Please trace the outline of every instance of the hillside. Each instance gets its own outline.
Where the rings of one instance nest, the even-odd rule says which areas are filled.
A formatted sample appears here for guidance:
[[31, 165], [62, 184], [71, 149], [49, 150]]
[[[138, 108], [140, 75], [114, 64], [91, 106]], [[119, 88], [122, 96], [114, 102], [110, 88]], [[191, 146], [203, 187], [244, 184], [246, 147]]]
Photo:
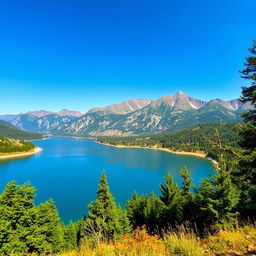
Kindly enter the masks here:
[[174, 151], [197, 152], [205, 152], [210, 156], [216, 158], [218, 157], [219, 153], [218, 147], [215, 146], [218, 142], [218, 135], [220, 138], [221, 142], [227, 146], [238, 147], [237, 142], [239, 138], [238, 132], [236, 130], [237, 123], [208, 123], [185, 129], [178, 131], [171, 132], [158, 134], [150, 136], [138, 137], [103, 137], [98, 139], [99, 142], [116, 146], [116, 145], [129, 146], [152, 147], [166, 148], [170, 149]]
[[18, 129], [11, 125], [5, 122], [0, 120], [0, 136], [9, 138], [16, 139], [29, 140], [42, 139], [42, 135], [36, 133], [32, 133], [28, 132]]
[[26, 152], [34, 148], [36, 147], [31, 143], [29, 142], [25, 142], [20, 140], [8, 139], [0, 136], [0, 154], [3, 153], [23, 152]]

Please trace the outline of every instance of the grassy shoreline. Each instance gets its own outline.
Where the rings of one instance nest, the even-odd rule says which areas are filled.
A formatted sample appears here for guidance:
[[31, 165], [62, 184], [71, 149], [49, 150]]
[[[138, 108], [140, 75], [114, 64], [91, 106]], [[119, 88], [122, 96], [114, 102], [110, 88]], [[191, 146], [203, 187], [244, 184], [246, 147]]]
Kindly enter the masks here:
[[26, 152], [14, 152], [10, 154], [8, 153], [0, 153], [0, 160], [4, 160], [8, 159], [19, 158], [30, 156], [38, 153], [42, 151], [42, 148], [38, 147], [36, 147], [31, 150]]

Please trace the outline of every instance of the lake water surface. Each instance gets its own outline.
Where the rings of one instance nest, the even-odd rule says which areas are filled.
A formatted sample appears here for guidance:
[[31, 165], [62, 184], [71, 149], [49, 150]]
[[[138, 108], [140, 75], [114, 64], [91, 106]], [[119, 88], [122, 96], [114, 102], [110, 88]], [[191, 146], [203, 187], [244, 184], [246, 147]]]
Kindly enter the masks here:
[[43, 148], [43, 151], [34, 156], [18, 159], [0, 161], [0, 190], [2, 191], [7, 183], [12, 180], [16, 180], [20, 184], [29, 181], [37, 188], [37, 194], [36, 203], [40, 203], [50, 198], [54, 199], [60, 214], [62, 220], [67, 223], [71, 220], [75, 221], [80, 219], [87, 211], [87, 206], [89, 202], [95, 199], [99, 176], [101, 175], [103, 169], [106, 171], [111, 190], [118, 203], [123, 206], [126, 200], [130, 197], [135, 190], [139, 193], [149, 193], [153, 190], [157, 195], [159, 192], [159, 184], [164, 181], [164, 177], [169, 170], [174, 177], [176, 182], [181, 183], [181, 179], [179, 175], [179, 169], [185, 165], [189, 167], [194, 183], [198, 185], [201, 179], [212, 175], [216, 172], [211, 162], [206, 159], [193, 156], [171, 154], [167, 152], [147, 149], [116, 148], [99, 144], [92, 140], [69, 138], [53, 137], [49, 139], [34, 142], [35, 145]]

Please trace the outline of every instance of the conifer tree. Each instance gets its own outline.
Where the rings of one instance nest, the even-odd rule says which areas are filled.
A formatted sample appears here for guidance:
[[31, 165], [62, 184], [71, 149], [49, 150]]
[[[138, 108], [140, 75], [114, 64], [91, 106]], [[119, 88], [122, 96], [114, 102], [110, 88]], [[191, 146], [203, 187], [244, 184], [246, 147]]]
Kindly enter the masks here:
[[159, 198], [160, 197], [156, 196], [153, 192], [150, 195], [150, 196], [142, 194], [139, 198], [136, 192], [132, 195], [132, 198], [128, 200], [126, 206], [128, 217], [134, 229], [138, 226], [146, 225], [148, 229], [152, 231], [157, 227], [159, 227], [160, 223], [162, 203]]
[[64, 229], [64, 235], [65, 245], [65, 249], [68, 250], [76, 249], [78, 245], [79, 233], [79, 223], [74, 223], [71, 221]]
[[9, 182], [0, 197], [0, 255], [7, 255], [13, 254], [18, 255], [25, 255], [28, 253], [46, 253], [57, 252], [62, 249], [63, 230], [58, 215], [58, 213], [53, 201], [49, 201], [38, 206], [34, 206], [35, 188], [31, 187], [30, 184], [18, 185], [14, 182]]
[[180, 170], [181, 177], [183, 178], [182, 188], [182, 192], [181, 192], [183, 197], [187, 200], [190, 200], [192, 196], [192, 192], [190, 191], [192, 183], [192, 180], [191, 175], [189, 171], [187, 166], [183, 166], [185, 167]]
[[183, 216], [184, 220], [188, 220], [193, 221], [193, 217], [195, 214], [195, 207], [193, 199], [193, 195], [191, 191], [192, 181], [191, 175], [189, 171], [187, 166], [186, 166], [180, 170], [180, 173], [183, 180], [181, 189], [181, 193], [183, 198]]
[[29, 223], [33, 223], [33, 218], [35, 214], [34, 203], [33, 201], [35, 196], [35, 189], [28, 184], [25, 184], [21, 186], [17, 185], [15, 181], [8, 183], [5, 189], [0, 197], [0, 254], [5, 255], [10, 255], [11, 253], [15, 253], [19, 255], [23, 254], [29, 251], [30, 237], [32, 231]]
[[178, 224], [182, 221], [183, 217], [182, 214], [183, 200], [180, 187], [175, 183], [173, 178], [171, 174], [169, 173], [168, 173], [165, 178], [165, 183], [160, 185], [160, 190], [162, 195], [160, 195], [160, 199], [163, 204], [163, 208], [162, 217], [163, 225], [168, 224], [173, 225]]
[[230, 175], [230, 171], [226, 170], [224, 165], [222, 168], [212, 179], [204, 179], [201, 183], [200, 187], [197, 192], [195, 197], [196, 207], [198, 209], [197, 218], [197, 224], [202, 227], [207, 227], [218, 224], [226, 226], [234, 223], [235, 218], [237, 214], [235, 210], [239, 200], [239, 191], [232, 183]]
[[50, 199], [50, 200], [47, 201], [41, 204], [37, 207], [36, 222], [36, 228], [37, 226], [36, 232], [41, 239], [39, 248], [40, 252], [48, 253], [52, 253], [60, 251], [64, 249], [64, 228], [61, 222], [60, 223], [60, 218], [56, 207], [54, 201]]
[[89, 210], [88, 212], [88, 216], [85, 221], [85, 232], [95, 235], [99, 239], [105, 238], [107, 239], [111, 239], [115, 237], [120, 234], [125, 233], [129, 230], [128, 221], [125, 213], [123, 213], [121, 209], [116, 205], [115, 200], [113, 196], [110, 191], [105, 170], [99, 180], [100, 182], [99, 187], [97, 191], [97, 199], [88, 205]]
[[[245, 122], [250, 123], [255, 126], [256, 126], [256, 39], [255, 41], [254, 39], [252, 48], [248, 49], [251, 55], [250, 56], [246, 58], [246, 62], [245, 64], [246, 68], [240, 72], [244, 75], [241, 77], [247, 80], [251, 80], [252, 84], [250, 86], [246, 87], [242, 87], [242, 95], [241, 99], [240, 99], [242, 103], [248, 103], [252, 104], [253, 108], [253, 109], [250, 110], [243, 114]], [[255, 142], [254, 147], [255, 149], [255, 146], [256, 142]]]
[[247, 216], [256, 217], [256, 151], [256, 41], [254, 41], [251, 49], [249, 49], [251, 55], [246, 58], [245, 69], [241, 72], [244, 79], [251, 81], [251, 85], [247, 87], [242, 87], [242, 95], [241, 99], [240, 99], [242, 103], [248, 103], [252, 105], [252, 109], [249, 110], [245, 113], [243, 113], [244, 120], [246, 124], [242, 129], [240, 133], [241, 138], [240, 142], [240, 146], [244, 149], [242, 157], [239, 164], [240, 166], [240, 176], [239, 185], [242, 192], [241, 196], [243, 199], [240, 203], [239, 209], [243, 215]]

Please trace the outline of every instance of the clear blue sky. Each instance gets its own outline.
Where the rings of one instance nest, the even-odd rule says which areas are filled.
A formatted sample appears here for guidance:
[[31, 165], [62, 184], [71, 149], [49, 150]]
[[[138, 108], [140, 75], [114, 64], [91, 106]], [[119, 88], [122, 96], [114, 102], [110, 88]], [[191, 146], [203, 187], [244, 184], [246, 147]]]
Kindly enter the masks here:
[[240, 97], [240, 88], [244, 83], [237, 71], [243, 68], [244, 59], [248, 54], [247, 50], [256, 36], [256, 0], [108, 0], [15, 0], [0, 0], [0, 86], [1, 90], [0, 113], [16, 113], [39, 109], [44, 109], [56, 111], [63, 108], [75, 109], [84, 112], [90, 108], [119, 102], [133, 98], [157, 98], [164, 95], [173, 94], [181, 90], [190, 96], [205, 100], [218, 97], [226, 100]]

